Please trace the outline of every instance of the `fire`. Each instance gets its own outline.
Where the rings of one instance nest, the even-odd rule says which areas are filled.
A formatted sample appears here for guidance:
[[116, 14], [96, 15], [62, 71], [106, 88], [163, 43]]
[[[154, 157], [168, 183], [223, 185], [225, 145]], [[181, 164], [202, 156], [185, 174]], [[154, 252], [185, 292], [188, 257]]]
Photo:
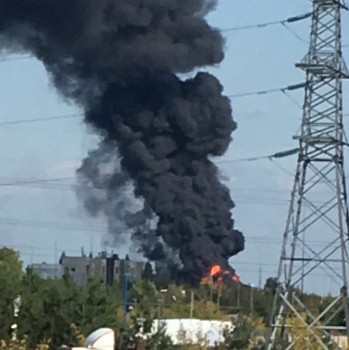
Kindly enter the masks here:
[[209, 270], [208, 274], [204, 276], [201, 280], [201, 284], [213, 284], [211, 283], [217, 284], [221, 284], [225, 281], [231, 276], [232, 281], [236, 283], [240, 283], [240, 279], [239, 275], [235, 274], [236, 273], [232, 274], [232, 271], [228, 270], [223, 270], [223, 268], [219, 265], [213, 265]]
[[221, 273], [222, 271], [222, 270], [221, 266], [217, 265], [213, 265], [210, 270], [210, 276], [214, 277], [215, 276]]
[[239, 275], [235, 274], [234, 276], [233, 274], [232, 280], [235, 282], [239, 283], [240, 282], [240, 278]]

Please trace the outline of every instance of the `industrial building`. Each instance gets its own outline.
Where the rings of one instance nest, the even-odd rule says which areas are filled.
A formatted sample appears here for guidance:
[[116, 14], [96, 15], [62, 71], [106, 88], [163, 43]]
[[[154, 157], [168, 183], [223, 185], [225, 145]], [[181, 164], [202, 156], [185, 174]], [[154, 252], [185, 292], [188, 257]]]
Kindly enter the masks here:
[[88, 280], [90, 276], [99, 276], [103, 282], [109, 285], [120, 282], [127, 276], [130, 281], [136, 281], [141, 279], [146, 263], [141, 261], [131, 261], [127, 255], [123, 260], [116, 254], [109, 255], [105, 252], [103, 252], [94, 257], [91, 253], [89, 256], [83, 254], [80, 256], [69, 256], [63, 253], [58, 263], [62, 266], [64, 273], [69, 273], [73, 278], [76, 283], [83, 286], [87, 285]]
[[40, 277], [47, 279], [48, 278], [61, 278], [64, 273], [68, 273], [78, 285], [86, 286], [90, 277], [95, 276], [100, 277], [101, 281], [109, 285], [120, 282], [127, 276], [130, 281], [136, 281], [141, 279], [146, 263], [141, 261], [131, 261], [127, 255], [123, 260], [116, 254], [109, 254], [105, 252], [101, 252], [96, 256], [91, 255], [93, 254], [86, 255], [82, 252], [81, 256], [68, 256], [63, 252], [59, 260], [59, 264], [51, 264], [44, 262], [37, 264], [32, 264], [28, 266], [38, 273]]
[[35, 271], [41, 278], [47, 279], [52, 278], [50, 279], [61, 278], [63, 274], [63, 267], [59, 264], [49, 264], [51, 263], [41, 262], [43, 263], [35, 264], [31, 264], [29, 267]]

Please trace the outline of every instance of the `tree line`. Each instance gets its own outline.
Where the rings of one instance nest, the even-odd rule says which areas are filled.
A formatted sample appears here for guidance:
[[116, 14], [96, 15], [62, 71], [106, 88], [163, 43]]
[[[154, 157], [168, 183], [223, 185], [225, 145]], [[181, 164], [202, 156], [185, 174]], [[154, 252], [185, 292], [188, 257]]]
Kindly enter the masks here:
[[[139, 318], [144, 320], [143, 328], [152, 324], [154, 318], [192, 318], [223, 320], [230, 320], [233, 314], [235, 316], [236, 328], [234, 334], [227, 334], [225, 344], [221, 344], [221, 349], [259, 349], [260, 331], [265, 330], [269, 320], [276, 283], [274, 278], [268, 278], [263, 289], [253, 288], [238, 282], [231, 288], [222, 286], [202, 285], [197, 288], [187, 285], [178, 285], [171, 283], [169, 276], [153, 274], [151, 265], [147, 264], [141, 281], [128, 284], [127, 300], [126, 302], [123, 282], [109, 286], [101, 282], [99, 276], [91, 276], [88, 285], [84, 287], [77, 285], [67, 273], [59, 279], [43, 279], [36, 272], [29, 268], [25, 270], [18, 254], [9, 248], [1, 248], [0, 256], [0, 349], [9, 349], [14, 330], [11, 326], [17, 323], [16, 337], [25, 343], [25, 348], [29, 350], [37, 349], [43, 346], [49, 349], [56, 349], [62, 345], [73, 346], [80, 344], [85, 337], [100, 327], [110, 327], [123, 334], [124, 343], [119, 349], [128, 348], [127, 342], [139, 331]], [[170, 349], [170, 340], [163, 334], [158, 334], [148, 341], [147, 349]], [[324, 308], [331, 300], [314, 295], [304, 296], [312, 299], [314, 308]], [[14, 314], [14, 300], [20, 295], [21, 303], [17, 318]]]

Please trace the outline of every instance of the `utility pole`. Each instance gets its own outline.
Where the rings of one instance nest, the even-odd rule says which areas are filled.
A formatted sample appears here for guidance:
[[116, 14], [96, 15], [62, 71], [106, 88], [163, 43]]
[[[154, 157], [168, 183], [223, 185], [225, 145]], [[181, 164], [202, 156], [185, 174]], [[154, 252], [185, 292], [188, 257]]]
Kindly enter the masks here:
[[261, 289], [264, 287], [262, 285], [263, 281], [262, 283], [263, 274], [262, 265], [260, 265], [259, 270], [258, 284], [258, 288]]
[[128, 314], [129, 310], [128, 305], [128, 295], [129, 281], [129, 277], [127, 273], [125, 273], [124, 276], [124, 312], [124, 320], [126, 325], [128, 322]]
[[194, 318], [193, 317], [194, 307], [194, 293], [192, 289], [190, 292], [190, 319]]
[[[347, 145], [343, 129], [342, 80], [349, 78], [349, 73], [342, 56], [341, 37], [341, 13], [346, 7], [342, 0], [312, 0], [313, 10], [309, 50], [304, 59], [295, 66], [306, 72], [305, 96], [300, 136], [293, 137], [299, 141], [299, 152], [296, 172], [278, 270], [276, 295], [273, 306], [271, 323], [272, 331], [267, 343], [267, 350], [275, 349], [282, 339], [288, 345], [281, 345], [283, 349], [295, 349], [310, 339], [320, 349], [339, 348], [331, 340], [331, 331], [342, 331], [349, 338], [348, 282], [347, 278], [349, 270], [348, 245], [348, 209], [344, 166], [343, 147]], [[310, 280], [318, 286], [317, 293], [321, 293], [321, 286], [330, 280], [336, 296], [323, 311], [315, 310], [303, 296], [300, 288], [307, 290]]]
[[250, 316], [253, 316], [254, 312], [254, 285], [252, 284], [250, 284]]
[[58, 253], [58, 246], [56, 241], [54, 244], [54, 256], [55, 276], [54, 276], [56, 280], [58, 277], [58, 272], [57, 268], [58, 260], [58, 256], [57, 251]]

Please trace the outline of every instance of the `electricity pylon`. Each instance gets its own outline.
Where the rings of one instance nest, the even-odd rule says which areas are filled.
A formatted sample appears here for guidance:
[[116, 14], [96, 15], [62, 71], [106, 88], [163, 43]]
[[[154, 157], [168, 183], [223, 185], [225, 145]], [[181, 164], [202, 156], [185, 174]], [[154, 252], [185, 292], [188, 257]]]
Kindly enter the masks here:
[[[283, 242], [280, 260], [271, 322], [272, 330], [266, 349], [293, 349], [300, 346], [306, 349], [328, 349], [339, 348], [331, 339], [331, 331], [336, 330], [349, 337], [349, 318], [347, 274], [349, 270], [348, 243], [348, 233], [349, 221], [344, 166], [343, 148], [347, 145], [343, 128], [342, 91], [342, 80], [349, 77], [349, 73], [342, 56], [341, 41], [341, 11], [347, 7], [341, 0], [312, 0], [313, 11], [309, 51], [297, 67], [305, 71], [306, 75], [304, 107], [300, 135], [293, 137], [299, 141], [299, 151], [297, 167]], [[327, 305], [311, 305], [310, 300], [302, 291], [311, 282], [317, 285], [316, 293], [321, 294], [322, 288], [329, 288], [328, 281], [336, 296], [328, 299]]]

